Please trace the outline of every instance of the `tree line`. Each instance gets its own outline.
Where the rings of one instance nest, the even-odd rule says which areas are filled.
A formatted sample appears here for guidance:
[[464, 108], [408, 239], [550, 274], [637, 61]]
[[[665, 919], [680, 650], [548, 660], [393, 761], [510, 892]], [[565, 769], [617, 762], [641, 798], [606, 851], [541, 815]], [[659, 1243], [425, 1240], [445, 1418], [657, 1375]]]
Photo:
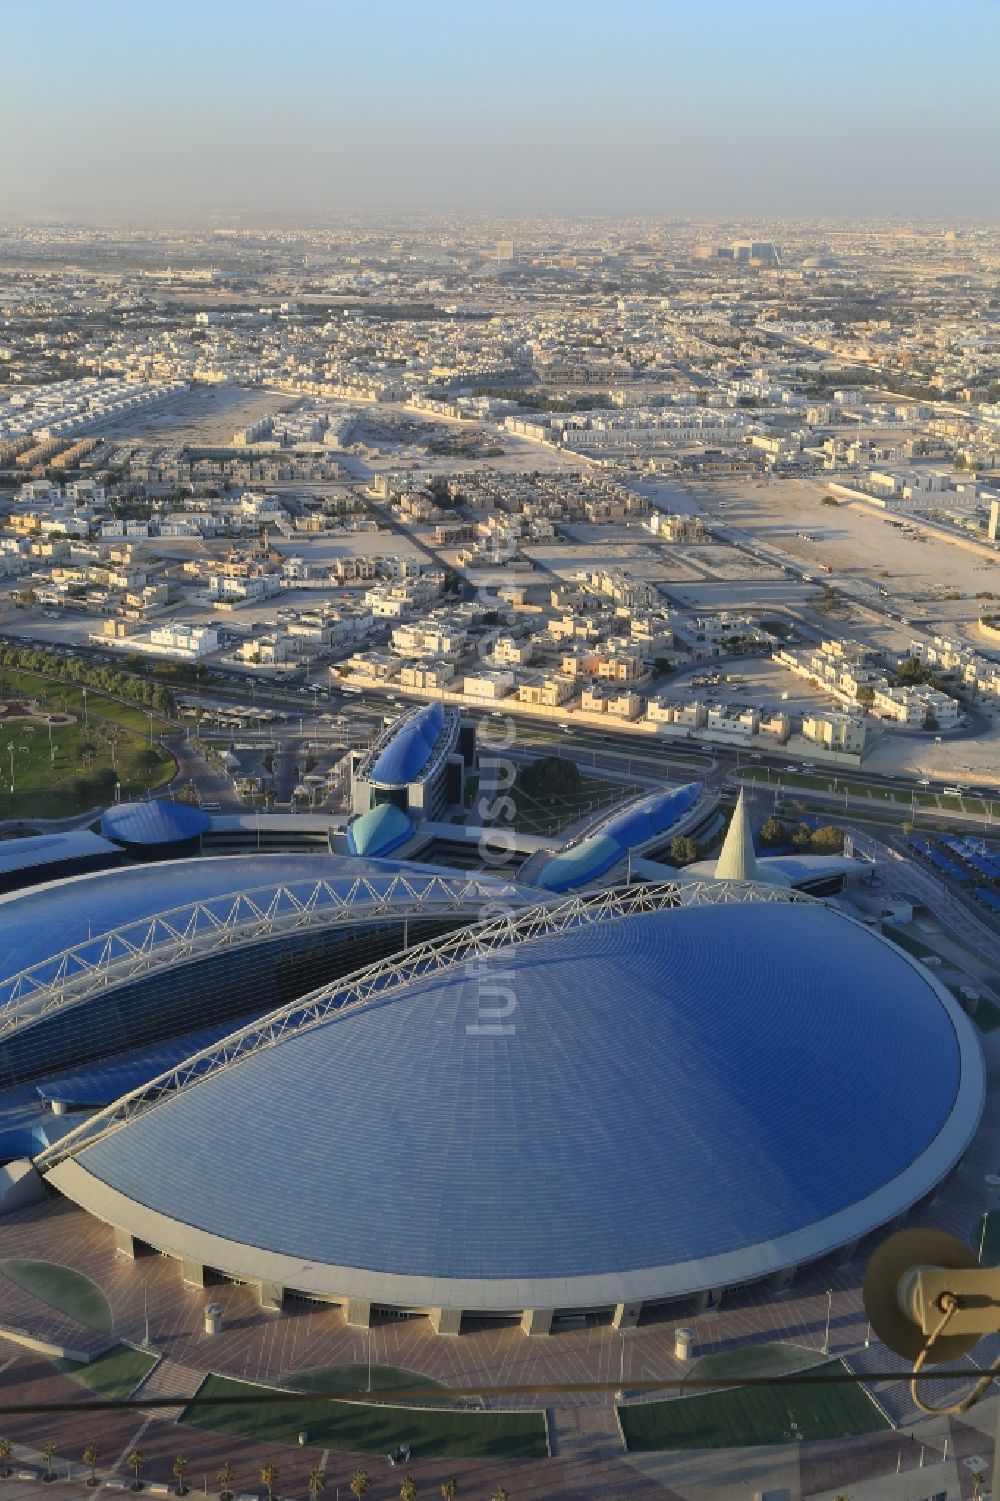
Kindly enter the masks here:
[[173, 699], [168, 689], [160, 682], [152, 681], [109, 664], [92, 663], [77, 657], [67, 658], [43, 649], [26, 647], [5, 642], [0, 644], [0, 668], [17, 669], [36, 673], [62, 682], [91, 687], [126, 701], [169, 715], [173, 713]]

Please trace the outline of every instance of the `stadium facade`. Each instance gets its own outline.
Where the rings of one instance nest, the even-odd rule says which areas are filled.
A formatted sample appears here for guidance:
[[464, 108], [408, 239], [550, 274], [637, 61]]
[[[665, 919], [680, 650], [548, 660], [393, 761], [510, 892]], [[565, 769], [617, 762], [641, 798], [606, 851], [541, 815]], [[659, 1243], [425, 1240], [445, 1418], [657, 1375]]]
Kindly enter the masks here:
[[799, 1266], [852, 1247], [926, 1199], [959, 1161], [980, 1121], [984, 1096], [983, 1058], [973, 1028], [948, 991], [915, 961], [881, 936], [827, 906], [775, 885], [721, 881], [626, 888], [526, 905], [520, 890], [503, 915], [381, 958], [218, 1039], [74, 1126], [35, 1160], [49, 1185], [113, 1228], [119, 1249], [132, 1255], [146, 1245], [178, 1259], [185, 1281], [201, 1286], [213, 1272], [257, 1285], [265, 1308], [291, 1295], [344, 1306], [349, 1323], [366, 1324], [379, 1310], [428, 1315], [439, 1332], [456, 1334], [467, 1316], [516, 1319], [528, 1333], [543, 1333], [582, 1313], [609, 1314], [620, 1328], [636, 1323], [644, 1307], [694, 1307], [746, 1283], [787, 1284]]

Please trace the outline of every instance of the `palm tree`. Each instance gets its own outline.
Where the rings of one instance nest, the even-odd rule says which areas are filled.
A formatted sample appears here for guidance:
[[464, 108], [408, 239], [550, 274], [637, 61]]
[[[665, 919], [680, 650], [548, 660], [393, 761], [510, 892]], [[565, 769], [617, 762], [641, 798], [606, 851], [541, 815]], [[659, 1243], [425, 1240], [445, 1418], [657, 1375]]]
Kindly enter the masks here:
[[491, 1497], [491, 1501], [508, 1501], [508, 1491], [502, 1486], [497, 1486]]
[[268, 1497], [268, 1501], [273, 1501], [273, 1488], [277, 1481], [278, 1471], [276, 1466], [272, 1463], [267, 1463], [261, 1467], [260, 1474], [261, 1482], [267, 1487]]
[[47, 1481], [52, 1480], [52, 1462], [55, 1452], [55, 1444], [51, 1441], [47, 1441], [41, 1448], [40, 1453], [46, 1465], [46, 1471], [43, 1478]]
[[146, 1457], [143, 1451], [134, 1448], [127, 1457], [127, 1465], [134, 1470], [135, 1480], [132, 1490], [139, 1491], [141, 1487], [140, 1472], [145, 1462]]
[[10, 1468], [8, 1462], [12, 1453], [12, 1444], [9, 1439], [3, 1438], [0, 1441], [0, 1470], [5, 1478], [10, 1472]]
[[88, 1483], [92, 1488], [97, 1486], [96, 1468], [100, 1455], [99, 1446], [92, 1440], [87, 1445], [82, 1454], [83, 1462], [90, 1467], [91, 1475]]
[[310, 1471], [307, 1484], [309, 1493], [314, 1500], [324, 1491], [326, 1484], [326, 1478], [324, 1470], [317, 1467]]
[[417, 1484], [411, 1475], [407, 1474], [403, 1478], [400, 1485], [400, 1495], [401, 1501], [416, 1501], [417, 1491]]
[[184, 1482], [184, 1476], [188, 1462], [184, 1455], [179, 1455], [175, 1457], [172, 1466], [172, 1471], [178, 1483], [176, 1493], [183, 1496], [188, 1492]]
[[458, 1489], [457, 1479], [454, 1477], [448, 1477], [442, 1481], [440, 1489], [442, 1498], [442, 1501], [456, 1501]]
[[234, 1470], [232, 1464], [227, 1460], [222, 1465], [217, 1473], [217, 1480], [219, 1485], [222, 1498], [226, 1498], [230, 1496], [234, 1477]]
[[368, 1472], [363, 1469], [358, 1469], [354, 1473], [350, 1482], [349, 1487], [351, 1491], [357, 1498], [361, 1498], [369, 1491], [371, 1484], [370, 1478]]

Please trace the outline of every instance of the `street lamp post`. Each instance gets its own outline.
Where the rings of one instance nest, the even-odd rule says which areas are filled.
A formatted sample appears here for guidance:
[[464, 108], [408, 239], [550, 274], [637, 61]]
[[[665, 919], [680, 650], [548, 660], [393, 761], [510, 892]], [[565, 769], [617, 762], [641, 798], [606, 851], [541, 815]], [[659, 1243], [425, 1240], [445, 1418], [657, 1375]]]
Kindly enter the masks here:
[[822, 1349], [822, 1353], [829, 1354], [829, 1338], [832, 1307], [832, 1299], [833, 1293], [832, 1289], [827, 1289], [827, 1307], [825, 1328]]
[[87, 700], [87, 688], [84, 686], [82, 690], [84, 713], [85, 725], [85, 729], [89, 729], [89, 724]]

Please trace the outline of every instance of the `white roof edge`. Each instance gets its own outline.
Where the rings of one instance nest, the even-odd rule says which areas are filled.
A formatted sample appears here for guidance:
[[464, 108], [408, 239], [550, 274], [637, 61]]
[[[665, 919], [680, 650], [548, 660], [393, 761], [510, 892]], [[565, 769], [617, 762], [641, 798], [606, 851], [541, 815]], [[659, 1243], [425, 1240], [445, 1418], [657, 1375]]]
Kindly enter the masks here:
[[943, 1180], [963, 1155], [978, 1128], [985, 1101], [986, 1073], [982, 1050], [972, 1024], [948, 990], [917, 961], [892, 945], [932, 988], [952, 1022], [960, 1055], [959, 1087], [949, 1116], [925, 1150], [889, 1184], [833, 1215], [784, 1236], [713, 1257], [628, 1271], [568, 1277], [492, 1279], [438, 1278], [324, 1264], [242, 1244], [146, 1207], [103, 1182], [75, 1159], [67, 1159], [46, 1173], [46, 1181], [89, 1213], [176, 1257], [185, 1257], [250, 1282], [271, 1281], [293, 1291], [334, 1299], [358, 1298], [394, 1307], [456, 1307], [470, 1312], [596, 1306], [625, 1301], [653, 1301], [760, 1279], [784, 1268], [812, 1262], [880, 1228], [908, 1210]]

